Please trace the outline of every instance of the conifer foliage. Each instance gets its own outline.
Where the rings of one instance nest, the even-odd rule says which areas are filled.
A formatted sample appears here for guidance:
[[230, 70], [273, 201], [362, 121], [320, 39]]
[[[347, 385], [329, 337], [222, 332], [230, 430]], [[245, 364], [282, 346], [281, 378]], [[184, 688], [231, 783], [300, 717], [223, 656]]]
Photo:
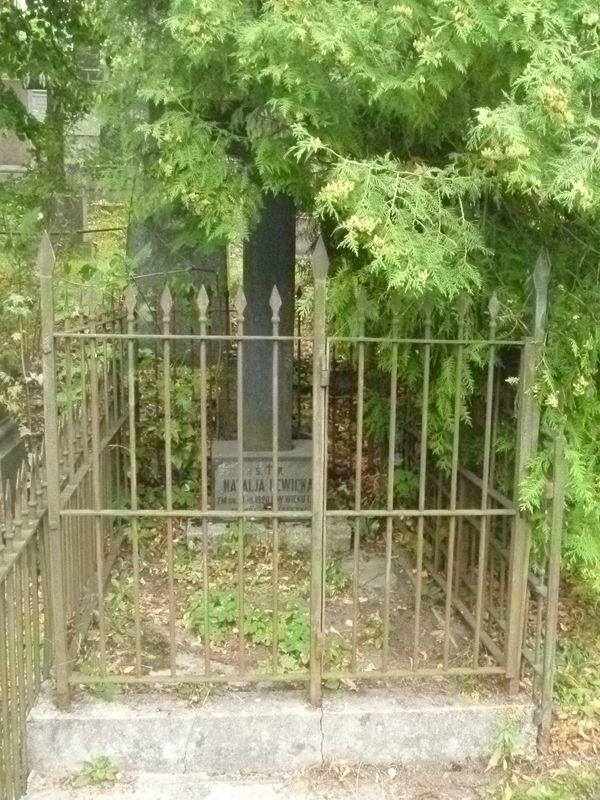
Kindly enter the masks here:
[[[114, 132], [127, 164], [142, 151], [152, 155], [142, 174], [134, 169], [140, 210], [174, 202], [192, 213], [206, 236], [217, 239], [246, 232], [254, 220], [264, 188], [291, 193], [305, 209], [319, 217], [337, 248], [333, 296], [340, 321], [351, 318], [353, 299], [346, 287], [362, 281], [384, 297], [390, 289], [402, 293], [407, 308], [415, 308], [419, 298], [432, 297], [441, 320], [451, 299], [463, 291], [473, 295], [470, 325], [485, 325], [484, 301], [495, 289], [501, 302], [500, 325], [519, 334], [525, 329], [531, 304], [530, 274], [541, 247], [547, 247], [553, 259], [547, 350], [538, 388], [545, 431], [566, 424], [570, 472], [567, 559], [600, 588], [600, 404], [597, 368], [600, 340], [597, 325], [600, 314], [598, 210], [600, 206], [600, 12], [592, 0], [404, 0], [157, 0], [150, 4], [127, 0], [97, 0], [109, 73], [106, 92], [107, 107], [128, 107], [129, 113], [115, 121]], [[523, 505], [539, 506], [549, 456], [544, 449], [523, 492]], [[441, 408], [451, 364], [441, 365], [436, 378]]]

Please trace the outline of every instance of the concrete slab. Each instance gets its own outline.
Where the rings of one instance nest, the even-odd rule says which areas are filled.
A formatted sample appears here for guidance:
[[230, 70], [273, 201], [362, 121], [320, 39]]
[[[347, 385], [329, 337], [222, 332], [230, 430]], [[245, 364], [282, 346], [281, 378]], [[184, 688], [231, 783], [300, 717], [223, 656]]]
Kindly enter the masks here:
[[425, 764], [429, 762], [463, 764], [469, 760], [490, 757], [501, 729], [509, 723], [521, 734], [525, 748], [534, 749], [536, 736], [532, 706], [505, 702], [476, 702], [470, 698], [431, 694], [417, 695], [405, 689], [365, 690], [355, 693], [331, 693], [320, 710], [308, 706], [304, 692], [262, 691], [242, 691], [211, 696], [202, 706], [188, 704], [185, 700], [166, 695], [129, 695], [109, 703], [86, 697], [76, 702], [68, 713], [55, 709], [47, 693], [35, 707], [28, 723], [28, 750], [31, 769], [43, 774], [58, 776], [76, 773], [84, 761], [99, 755], [106, 756], [124, 773], [139, 772], [206, 775], [267, 774], [321, 767], [332, 762], [353, 765]]
[[535, 747], [537, 728], [534, 723], [534, 710], [532, 705], [503, 702], [476, 702], [465, 697], [438, 696], [432, 695], [423, 696], [379, 690], [370, 690], [350, 697], [341, 693], [330, 695], [323, 706], [323, 754], [325, 762], [365, 763], [370, 765], [405, 764], [440, 762], [462, 764], [470, 760], [488, 758], [492, 754], [500, 729], [510, 723], [522, 737], [525, 749], [532, 751]]
[[87, 697], [74, 701], [71, 711], [61, 712], [55, 708], [48, 694], [43, 694], [30, 716], [28, 724], [28, 748], [30, 768], [44, 774], [68, 774], [80, 769], [82, 762], [96, 755], [106, 755], [123, 771], [220, 774], [252, 772], [263, 773], [307, 768], [321, 762], [321, 712], [309, 706], [303, 693], [270, 691], [266, 692], [239, 692], [211, 697], [200, 708], [175, 697], [133, 695], [108, 703]]

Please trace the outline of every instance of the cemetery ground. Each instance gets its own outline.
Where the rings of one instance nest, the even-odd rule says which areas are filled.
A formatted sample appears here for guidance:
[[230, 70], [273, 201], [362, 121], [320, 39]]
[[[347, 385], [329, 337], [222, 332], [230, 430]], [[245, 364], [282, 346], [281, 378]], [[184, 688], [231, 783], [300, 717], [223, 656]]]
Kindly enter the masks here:
[[[276, 601], [278, 630], [277, 669], [284, 672], [300, 671], [309, 661], [310, 529], [303, 525], [280, 526], [279, 556], [277, 560], [277, 599], [273, 594], [274, 555], [271, 530], [250, 522], [245, 525], [242, 545], [238, 526], [210, 526], [211, 536], [207, 555], [208, 589], [206, 598], [203, 587], [204, 556], [201, 538], [191, 537], [187, 526], [180, 524], [174, 539], [173, 597], [169, 591], [170, 582], [166, 525], [148, 523], [140, 531], [139, 609], [140, 629], [135, 630], [135, 588], [126, 548], [116, 562], [107, 590], [104, 605], [109, 673], [132, 673], [136, 635], [141, 636], [143, 673], [168, 674], [172, 655], [181, 676], [205, 663], [204, 626], [208, 616], [210, 635], [210, 667], [212, 672], [233, 675], [239, 662], [240, 600], [238, 573], [243, 558], [244, 663], [253, 672], [268, 671], [272, 664], [274, 643], [273, 620]], [[357, 658], [360, 671], [374, 671], [379, 666], [383, 637], [382, 605], [385, 580], [384, 541], [376, 529], [361, 547], [358, 582], [353, 581], [354, 555], [350, 547], [350, 525], [337, 523], [326, 562], [326, 620], [325, 669], [341, 670], [349, 666], [354, 638], [357, 643]], [[414, 622], [414, 572], [407, 543], [414, 538], [409, 528], [395, 536], [391, 599], [395, 619], [390, 638], [390, 665], [410, 668]], [[435, 666], [442, 658], [444, 605], [441, 588], [424, 572], [421, 658]], [[452, 664], [458, 666], [468, 661], [470, 636], [465, 625], [456, 614], [452, 629]], [[92, 627], [82, 657], [82, 670], [94, 671], [98, 627]], [[170, 654], [170, 625], [175, 627], [176, 652]], [[96, 691], [105, 692], [104, 682]], [[463, 679], [463, 686], [474, 682]]]

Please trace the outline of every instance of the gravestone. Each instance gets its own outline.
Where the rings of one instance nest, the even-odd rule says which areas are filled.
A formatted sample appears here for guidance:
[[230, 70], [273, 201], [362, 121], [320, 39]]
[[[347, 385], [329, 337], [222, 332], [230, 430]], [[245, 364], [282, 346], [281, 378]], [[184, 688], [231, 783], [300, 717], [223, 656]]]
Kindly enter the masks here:
[[18, 427], [0, 407], [0, 473], [3, 491], [8, 481], [14, 487], [16, 481], [17, 473], [26, 455], [24, 446], [18, 431]]
[[[244, 247], [243, 281], [246, 306], [244, 320], [244, 333], [248, 336], [271, 336], [273, 329], [272, 319], [273, 315], [269, 300], [275, 286], [282, 302], [279, 311], [279, 331], [281, 336], [294, 336], [296, 241], [296, 211], [292, 199], [281, 195], [266, 197], [260, 220]], [[263, 451], [272, 449], [273, 410], [272, 405], [272, 374], [273, 344], [271, 340], [259, 341], [244, 342], [244, 446], [247, 451]], [[286, 451], [292, 449], [292, 401], [294, 348], [292, 342], [281, 342], [279, 348], [278, 391], [279, 450]]]
[[[194, 299], [199, 287], [204, 285], [210, 297], [210, 315], [209, 322], [210, 334], [223, 335], [228, 332], [227, 257], [225, 247], [202, 245], [197, 241], [187, 242], [184, 237], [186, 220], [178, 219], [176, 215], [166, 213], [132, 225], [128, 233], [127, 252], [136, 262], [136, 279], [142, 296], [150, 300], [156, 300], [168, 279], [176, 298], [172, 329], [175, 334], [198, 334], [197, 310]], [[183, 298], [177, 288], [178, 283], [184, 287], [186, 283], [195, 288], [190, 294], [188, 303], [182, 302]], [[219, 355], [216, 351], [221, 346], [215, 345], [208, 348], [211, 364], [218, 360]], [[177, 353], [183, 348], [189, 348], [189, 342], [174, 348]], [[179, 242], [176, 249], [175, 242]]]
[[267, 194], [259, 222], [244, 247], [244, 284], [245, 306], [237, 310], [243, 315], [243, 333], [249, 337], [268, 337], [264, 340], [246, 339], [243, 344], [243, 384], [242, 388], [243, 434], [242, 477], [240, 471], [237, 441], [215, 441], [212, 448], [212, 474], [213, 502], [216, 509], [237, 509], [241, 491], [245, 509], [270, 509], [276, 496], [279, 510], [308, 510], [312, 503], [312, 443], [308, 440], [292, 441], [294, 348], [292, 341], [279, 342], [277, 375], [278, 475], [273, 475], [273, 380], [273, 321], [277, 323], [280, 336], [293, 336], [295, 309], [296, 221], [295, 205], [289, 197]]

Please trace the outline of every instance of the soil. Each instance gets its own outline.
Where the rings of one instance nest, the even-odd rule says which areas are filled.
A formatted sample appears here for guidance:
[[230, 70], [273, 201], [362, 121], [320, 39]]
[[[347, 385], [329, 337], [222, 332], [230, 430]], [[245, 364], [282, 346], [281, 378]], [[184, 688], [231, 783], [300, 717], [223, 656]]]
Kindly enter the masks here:
[[[190, 599], [203, 593], [203, 555], [201, 543], [187, 540], [186, 531], [180, 526], [173, 532], [173, 596], [169, 595], [169, 552], [167, 531], [165, 527], [141, 531], [139, 581], [139, 622], [142, 656], [142, 674], [159, 675], [169, 673], [172, 657], [180, 675], [203, 673], [205, 660], [202, 632], [189, 623]], [[381, 538], [367, 539], [356, 554], [350, 550], [350, 530], [348, 525], [344, 534], [339, 525], [328, 552], [325, 600], [326, 652], [330, 652], [326, 669], [365, 673], [382, 670], [386, 584], [385, 545]], [[135, 592], [129, 548], [125, 549], [114, 567], [104, 604], [108, 673], [129, 675], [135, 668]], [[416, 570], [412, 566], [410, 553], [394, 540], [389, 579], [389, 635], [388, 670], [412, 669], [414, 663]], [[310, 576], [307, 529], [287, 532], [282, 525], [278, 566], [278, 593], [280, 608], [291, 601], [303, 619], [309, 612]], [[272, 532], [247, 525], [243, 560], [244, 566], [245, 602], [269, 617], [273, 606], [272, 586], [273, 566]], [[418, 654], [420, 667], [443, 669], [445, 617], [444, 595], [425, 570], [422, 575], [422, 595]], [[231, 533], [211, 538], [207, 555], [210, 593], [228, 592], [238, 600], [238, 539]], [[210, 650], [211, 670], [226, 675], [234, 674], [241, 658], [237, 627], [231, 625], [227, 635], [212, 642]], [[449, 631], [449, 666], [466, 666], [472, 662], [472, 633], [457, 613], [451, 613]], [[246, 670], [267, 671], [272, 647], [246, 641], [244, 659]], [[99, 625], [97, 619], [89, 634], [83, 653], [84, 671], [98, 664]]]

